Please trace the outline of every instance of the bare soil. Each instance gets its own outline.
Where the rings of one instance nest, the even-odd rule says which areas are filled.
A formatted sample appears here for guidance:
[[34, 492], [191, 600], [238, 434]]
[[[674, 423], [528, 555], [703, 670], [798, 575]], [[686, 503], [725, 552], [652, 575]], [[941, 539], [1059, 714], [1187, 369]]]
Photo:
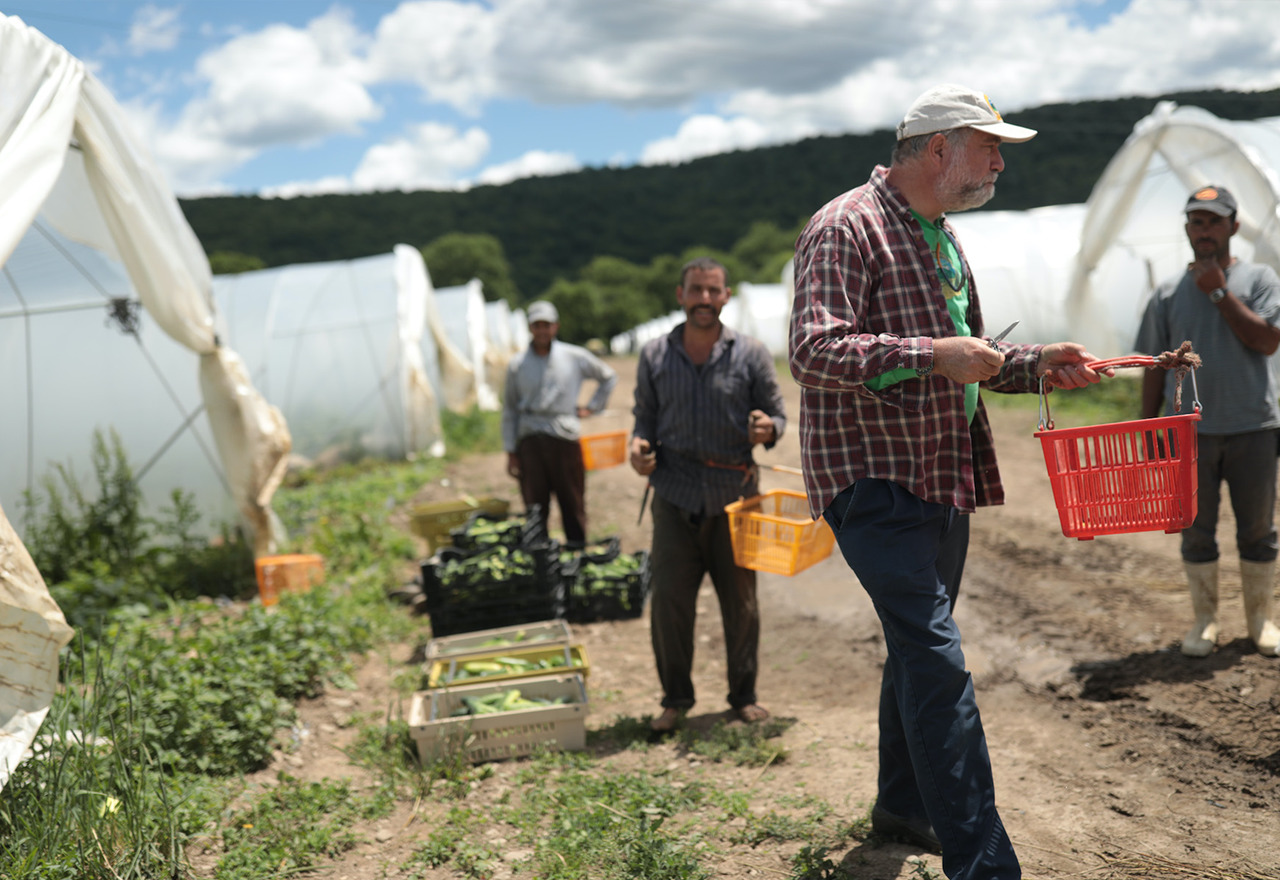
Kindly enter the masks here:
[[[998, 805], [1028, 877], [1280, 878], [1280, 659], [1259, 656], [1246, 635], [1229, 510], [1224, 509], [1221, 635], [1218, 651], [1204, 660], [1185, 659], [1176, 649], [1190, 617], [1175, 536], [1151, 532], [1079, 541], [1062, 536], [1035, 430], [1034, 409], [992, 409], [1008, 501], [973, 516], [971, 549], [957, 613], [995, 768]], [[748, 790], [761, 814], [797, 793], [826, 800], [851, 820], [865, 815], [875, 795], [878, 692], [884, 653], [881, 631], [871, 605], [838, 552], [792, 578], [763, 573], [758, 580], [763, 619], [759, 698], [775, 715], [797, 720], [781, 738], [789, 757], [762, 770], [700, 762], [669, 741], [645, 750], [599, 756], [613, 766], [708, 778]], [[364, 778], [341, 750], [354, 736], [349, 720], [359, 714], [401, 710], [390, 679], [409, 670], [416, 644], [389, 645], [366, 660], [356, 692], [333, 692], [302, 707], [301, 746], [255, 780], [266, 785], [279, 769], [304, 778]], [[572, 627], [591, 658], [589, 729], [656, 714], [660, 693], [651, 660], [647, 614], [635, 619]], [[334, 865], [328, 876], [353, 880], [403, 876], [400, 866], [427, 835], [440, 805], [402, 803], [393, 817], [359, 830], [367, 841]], [[619, 534], [625, 551], [648, 547], [651, 520], [636, 524], [644, 481], [624, 466], [588, 474], [588, 505], [593, 535]], [[695, 727], [726, 719], [723, 647], [715, 595], [707, 583], [700, 598], [695, 675], [700, 701], [689, 718]], [[464, 491], [519, 499], [500, 454], [470, 456], [450, 466], [447, 479], [423, 488], [417, 501], [449, 499]], [[861, 878], [919, 877], [918, 849], [873, 840], [831, 854]], [[710, 867], [719, 878], [785, 877], [800, 842], [741, 847]], [[588, 423], [587, 432], [629, 428], [634, 359], [614, 359], [622, 377], [610, 410]], [[798, 440], [792, 430], [762, 462], [799, 466]], [[474, 795], [487, 799], [505, 784], [519, 762], [503, 762]], [[799, 476], [765, 471], [763, 488], [802, 488]], [[784, 376], [789, 414], [798, 415], [798, 389]], [[924, 862], [941, 876], [939, 858], [925, 854]], [[427, 877], [460, 876], [440, 868]]]

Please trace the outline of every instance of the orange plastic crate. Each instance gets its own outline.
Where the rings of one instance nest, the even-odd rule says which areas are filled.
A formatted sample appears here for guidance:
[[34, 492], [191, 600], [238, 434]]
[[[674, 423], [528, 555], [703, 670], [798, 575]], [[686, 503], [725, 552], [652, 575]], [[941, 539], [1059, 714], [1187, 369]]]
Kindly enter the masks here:
[[1195, 424], [1201, 417], [1195, 413], [1086, 427], [1038, 431], [1064, 535], [1085, 540], [1101, 535], [1151, 531], [1178, 532], [1191, 525], [1197, 513], [1197, 436]]
[[626, 431], [614, 431], [583, 436], [579, 439], [582, 448], [585, 468], [590, 471], [609, 468], [622, 464], [626, 458], [628, 436]]
[[323, 557], [317, 554], [286, 554], [260, 557], [254, 562], [262, 605], [268, 606], [276, 604], [282, 592], [305, 592], [324, 580]]
[[761, 495], [731, 503], [725, 509], [729, 519], [735, 563], [749, 569], [786, 575], [793, 575], [828, 557], [835, 543], [834, 535], [824, 519], [810, 519], [807, 498], [803, 493], [786, 490], [774, 490]]

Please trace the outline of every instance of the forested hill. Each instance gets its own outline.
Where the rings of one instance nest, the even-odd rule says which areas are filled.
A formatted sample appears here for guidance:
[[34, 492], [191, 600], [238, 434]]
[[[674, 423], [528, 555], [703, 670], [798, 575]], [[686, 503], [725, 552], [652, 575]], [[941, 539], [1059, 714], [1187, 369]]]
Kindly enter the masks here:
[[[695, 245], [727, 250], [757, 221], [768, 221], [788, 230], [833, 196], [865, 180], [874, 164], [887, 162], [894, 141], [891, 130], [869, 134], [814, 138], [787, 145], [708, 157], [677, 166], [595, 169], [456, 192], [423, 191], [272, 199], [244, 196], [182, 200], [181, 205], [207, 253], [236, 252], [258, 257], [269, 266], [357, 257], [388, 252], [396, 242], [422, 246], [449, 232], [486, 233], [500, 240], [517, 284], [526, 298], [536, 296], [558, 277], [569, 277], [597, 256], [610, 255], [643, 265], [661, 254], [678, 254]], [[1162, 99], [1200, 107], [1226, 119], [1249, 119], [1280, 116], [1280, 91], [1261, 92], [1200, 91], [1163, 96], [1049, 105], [1010, 114], [1009, 121], [1040, 130], [1037, 139], [1005, 149], [1007, 166], [990, 209], [1011, 209], [1084, 202], [1105, 166], [1138, 122]]]

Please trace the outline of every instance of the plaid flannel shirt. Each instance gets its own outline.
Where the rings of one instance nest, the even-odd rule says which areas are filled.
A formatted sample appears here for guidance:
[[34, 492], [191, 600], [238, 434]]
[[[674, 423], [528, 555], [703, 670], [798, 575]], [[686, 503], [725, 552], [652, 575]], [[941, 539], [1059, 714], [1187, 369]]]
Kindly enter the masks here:
[[[933, 338], [956, 336], [931, 253], [904, 197], [886, 181], [887, 168], [877, 166], [868, 183], [837, 197], [815, 214], [796, 242], [795, 291], [790, 329], [790, 369], [802, 389], [800, 424], [803, 472], [812, 514], [816, 519], [840, 491], [862, 477], [892, 480], [919, 497], [970, 512], [978, 506], [1004, 503], [989, 422], [980, 399], [972, 425], [965, 419], [964, 386], [936, 374], [904, 381], [874, 392], [863, 381], [900, 367], [923, 369], [933, 366]], [[1035, 391], [1035, 370], [1042, 345], [999, 344], [1007, 359], [997, 376], [982, 385], [992, 391]], [[968, 323], [976, 337], [984, 334], [976, 283], [970, 273]]]

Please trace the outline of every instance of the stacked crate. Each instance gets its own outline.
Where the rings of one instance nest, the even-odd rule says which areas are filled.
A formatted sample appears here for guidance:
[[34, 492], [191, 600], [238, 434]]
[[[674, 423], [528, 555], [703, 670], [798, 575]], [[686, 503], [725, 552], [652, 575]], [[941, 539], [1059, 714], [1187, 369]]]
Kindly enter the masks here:
[[566, 593], [558, 542], [545, 538], [545, 523], [538, 515], [509, 519], [479, 512], [463, 527], [451, 532], [452, 544], [421, 565], [425, 610], [430, 617], [433, 635], [442, 636], [566, 617]]
[[[569, 643], [569, 631], [563, 620], [549, 620], [514, 627], [496, 628], [430, 640], [424, 672], [429, 688], [413, 694], [408, 725], [424, 762], [461, 750], [469, 761], [481, 762], [527, 755], [540, 748], [579, 750], [585, 747], [585, 718], [588, 707], [585, 683], [589, 668], [584, 648]], [[479, 670], [501, 665], [500, 660], [542, 661], [563, 657], [567, 672], [548, 674], [536, 667], [515, 671], [495, 671], [478, 677], [462, 678], [458, 673], [469, 665]]]

